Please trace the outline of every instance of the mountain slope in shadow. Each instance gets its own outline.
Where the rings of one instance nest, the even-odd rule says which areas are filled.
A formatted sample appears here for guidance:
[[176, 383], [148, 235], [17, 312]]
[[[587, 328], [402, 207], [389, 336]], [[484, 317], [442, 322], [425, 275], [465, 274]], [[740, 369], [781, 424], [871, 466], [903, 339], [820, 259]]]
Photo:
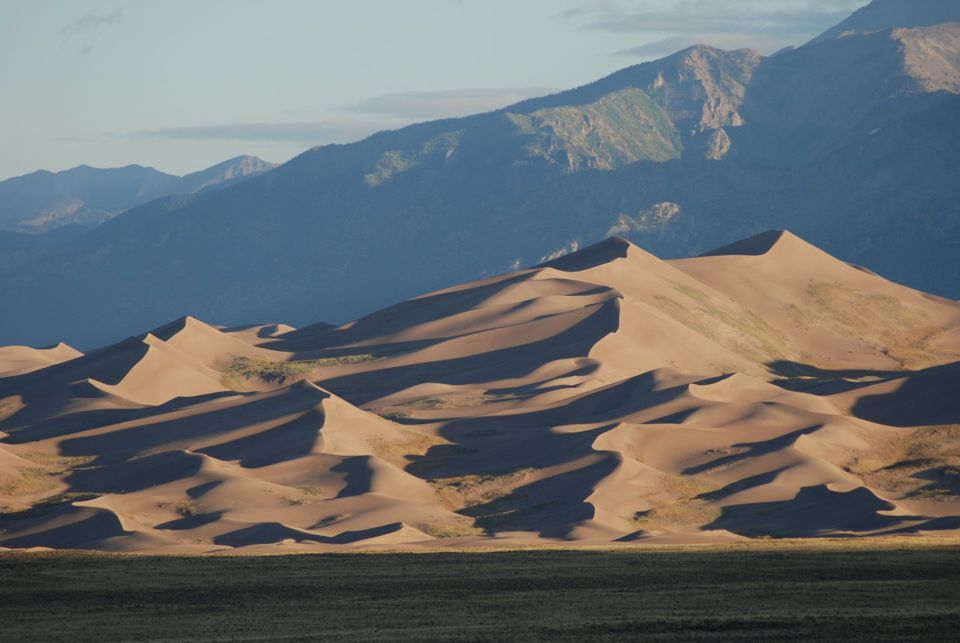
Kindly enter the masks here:
[[[960, 193], [954, 170], [960, 165], [960, 22], [926, 23], [924, 6], [956, 7], [951, 0], [898, 3], [898, 13], [885, 22], [768, 57], [747, 50], [725, 51], [700, 44], [657, 61], [631, 66], [585, 86], [470, 117], [435, 121], [377, 134], [353, 144], [320, 146], [265, 174], [219, 191], [148, 204], [128, 211], [90, 233], [37, 254], [0, 273], [7, 315], [0, 319], [0, 342], [41, 345], [64, 341], [82, 348], [103, 344], [186, 312], [227, 325], [276, 316], [298, 326], [320, 319], [342, 322], [419, 293], [538, 263], [557, 253], [619, 234], [665, 258], [689, 256], [772, 228], [790, 229], [845, 260], [870, 267], [893, 280], [944, 296], [960, 297], [960, 265], [957, 261]], [[880, 1], [869, 12], [894, 4]]]

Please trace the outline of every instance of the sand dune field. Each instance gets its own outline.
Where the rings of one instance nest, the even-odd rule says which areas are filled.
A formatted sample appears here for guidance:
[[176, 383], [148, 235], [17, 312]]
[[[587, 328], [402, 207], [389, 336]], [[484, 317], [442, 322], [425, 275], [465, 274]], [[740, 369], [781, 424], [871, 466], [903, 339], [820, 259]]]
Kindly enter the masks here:
[[832, 257], [788, 232], [770, 232], [695, 258], [664, 261], [617, 237], [539, 266], [433, 292], [338, 327], [321, 323], [297, 330], [279, 323], [220, 329], [190, 316], [85, 355], [63, 344], [47, 349], [0, 347], [0, 547], [187, 553], [332, 551], [350, 548], [418, 548], [565, 544], [726, 542], [748, 538], [960, 534], [960, 303], [914, 291]]

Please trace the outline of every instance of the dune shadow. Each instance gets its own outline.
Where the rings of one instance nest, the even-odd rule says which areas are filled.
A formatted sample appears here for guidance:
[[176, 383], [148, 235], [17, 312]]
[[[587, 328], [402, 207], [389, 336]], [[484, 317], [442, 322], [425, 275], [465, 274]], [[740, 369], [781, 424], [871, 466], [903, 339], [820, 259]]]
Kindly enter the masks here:
[[750, 477], [737, 480], [717, 490], [701, 494], [695, 498], [713, 502], [743, 491], [762, 486], [772, 483], [788, 467], [782, 467], [770, 471], [761, 473]]
[[223, 512], [212, 512], [210, 513], [199, 514], [191, 516], [187, 516], [160, 524], [155, 525], [156, 529], [179, 531], [180, 530], [190, 530], [214, 523], [222, 518]]
[[[646, 372], [578, 395], [546, 408], [496, 416], [496, 427], [497, 431], [535, 427], [546, 429], [560, 425], [598, 423], [613, 421], [669, 402], [685, 394], [688, 388], [682, 385], [656, 391], [657, 381], [654, 372]], [[456, 443], [468, 437], [472, 432], [490, 427], [492, 419], [487, 417], [457, 419], [447, 423], [442, 431], [444, 437]]]
[[[36, 547], [47, 547], [61, 549], [74, 549], [97, 548], [104, 540], [115, 537], [131, 535], [133, 532], [126, 531], [115, 514], [108, 510], [64, 504], [53, 508], [39, 516], [22, 516], [15, 514], [0, 517], [0, 545], [13, 548]], [[41, 529], [23, 535], [6, 537], [8, 531], [22, 532], [43, 525], [50, 525], [45, 529]]]
[[[615, 299], [596, 305], [596, 309], [592, 314], [567, 329], [547, 338], [521, 345], [467, 356], [380, 369], [375, 372], [362, 372], [317, 381], [324, 387], [356, 405], [397, 392], [414, 385], [426, 382], [454, 385], [479, 384], [487, 381], [519, 378], [552, 361], [584, 357], [601, 338], [619, 329], [619, 305]], [[370, 350], [379, 350], [374, 346]]]
[[473, 519], [476, 525], [492, 536], [499, 531], [522, 531], [537, 532], [540, 536], [548, 538], [567, 538], [575, 525], [594, 518], [595, 508], [585, 501], [599, 483], [617, 468], [619, 462], [614, 456], [602, 457], [593, 464], [518, 487], [506, 495], [491, 501], [462, 509], [458, 512]]
[[203, 461], [201, 456], [180, 451], [168, 451], [114, 463], [90, 466], [71, 470], [65, 480], [70, 486], [72, 492], [121, 493], [138, 491], [194, 476], [200, 471]]
[[[449, 421], [439, 431], [449, 444], [433, 446], [424, 456], [416, 457], [405, 469], [410, 473], [439, 484], [472, 485], [478, 480], [491, 489], [499, 484], [512, 485], [491, 493], [497, 497], [463, 508], [458, 512], [473, 519], [476, 525], [489, 534], [514, 530], [538, 532], [542, 537], [565, 538], [579, 524], [594, 517], [595, 509], [587, 500], [601, 481], [613, 473], [622, 462], [618, 455], [593, 448], [599, 436], [619, 426], [622, 418], [674, 400], [688, 392], [685, 384], [658, 390], [656, 373], [647, 372], [573, 397], [550, 406], [487, 417], [462, 418]], [[511, 481], [518, 472], [533, 472], [581, 461], [574, 469], [514, 487]], [[600, 425], [578, 431], [556, 431], [555, 426]]]
[[315, 446], [325, 421], [325, 414], [316, 409], [310, 409], [301, 416], [273, 428], [238, 439], [196, 450], [217, 459], [227, 461], [239, 461], [240, 465], [246, 468], [258, 468], [299, 458], [310, 453]]
[[324, 536], [293, 528], [277, 522], [268, 522], [249, 526], [216, 536], [213, 540], [215, 544], [236, 547], [264, 544], [276, 544], [288, 539], [299, 542], [311, 542], [342, 545], [356, 542], [396, 532], [402, 528], [404, 524], [397, 522], [375, 527], [368, 529], [343, 532], [334, 536]]
[[337, 494], [336, 498], [341, 498], [368, 493], [372, 487], [373, 473], [370, 467], [370, 456], [346, 457], [339, 465], [331, 467], [331, 471], [343, 473], [345, 485]]
[[705, 463], [684, 469], [683, 475], [697, 475], [713, 469], [731, 465], [741, 461], [751, 459], [790, 447], [801, 437], [812, 433], [822, 428], [823, 424], [815, 424], [788, 433], [769, 440], [750, 443], [742, 443], [730, 445], [734, 448], [742, 448], [747, 450], [739, 453], [727, 455]]
[[[96, 454], [101, 456], [112, 452], [141, 451], [180, 441], [188, 440], [240, 430], [258, 422], [268, 422], [281, 414], [306, 413], [329, 395], [317, 389], [296, 391], [291, 387], [281, 393], [249, 394], [244, 400], [203, 413], [183, 417], [165, 418], [161, 415], [157, 419], [107, 433], [66, 439], [60, 443], [61, 453], [68, 456]], [[302, 429], [299, 425], [294, 427], [295, 432]], [[303, 441], [299, 448], [307, 447]]]
[[[469, 418], [448, 422], [439, 432], [450, 444], [433, 446], [424, 456], [415, 459], [406, 469], [410, 474], [456, 488], [481, 483], [494, 498], [461, 509], [459, 513], [473, 519], [475, 524], [489, 534], [505, 531], [532, 531], [549, 538], [565, 538], [579, 524], [594, 517], [595, 508], [586, 501], [600, 482], [617, 470], [621, 460], [616, 454], [595, 450], [594, 445], [599, 436], [619, 426], [612, 418], [640, 410], [681, 395], [685, 386], [656, 392], [654, 375], [649, 373], [588, 393], [555, 407], [488, 418]], [[574, 463], [584, 461], [570, 470], [514, 487], [514, 476]], [[581, 423], [595, 424], [608, 422], [594, 428], [571, 432], [556, 432], [553, 427]]]
[[903, 376], [901, 384], [893, 391], [883, 394], [862, 396], [852, 408], [852, 413], [859, 418], [889, 425], [903, 427], [960, 424], [960, 362], [948, 366], [925, 370]]
[[960, 406], [956, 402], [960, 389], [960, 361], [917, 370], [822, 369], [797, 362], [781, 360], [766, 364], [773, 372], [787, 379], [774, 382], [785, 389], [826, 396], [852, 391], [891, 382], [900, 382], [895, 390], [871, 395], [865, 395], [855, 402], [851, 410], [852, 414], [858, 418], [892, 426], [907, 427], [960, 423]]
[[63, 415], [56, 415], [60, 406], [55, 403], [51, 406], [43, 405], [44, 412], [53, 417], [43, 418], [15, 428], [6, 425], [21, 421], [17, 416], [12, 416], [0, 424], [0, 430], [4, 430], [8, 435], [0, 441], [9, 444], [20, 444], [61, 437], [100, 427], [128, 422], [185, 409], [191, 406], [239, 395], [231, 390], [190, 397], [177, 397], [161, 405], [126, 409], [104, 409], [76, 412]]
[[924, 519], [920, 516], [884, 515], [879, 512], [895, 509], [895, 505], [878, 497], [865, 487], [860, 487], [847, 492], [832, 491], [825, 485], [802, 487], [792, 500], [753, 503], [724, 507], [721, 516], [703, 529], [722, 529], [748, 537], [768, 536], [773, 537], [813, 537], [833, 535], [837, 532], [857, 533], [872, 532], [894, 527], [904, 521]]
[[0, 422], [0, 430], [10, 433], [16, 431], [19, 426], [32, 423], [37, 420], [56, 416], [66, 409], [74, 397], [87, 397], [95, 393], [78, 389], [77, 384], [91, 379], [110, 385], [117, 385], [129, 371], [145, 357], [150, 347], [135, 336], [126, 340], [67, 361], [24, 374], [0, 379], [0, 399], [10, 396], [20, 396], [25, 404], [23, 408]]
[[219, 486], [223, 483], [223, 480], [213, 480], [208, 482], [197, 485], [186, 490], [187, 495], [193, 498], [198, 498]]

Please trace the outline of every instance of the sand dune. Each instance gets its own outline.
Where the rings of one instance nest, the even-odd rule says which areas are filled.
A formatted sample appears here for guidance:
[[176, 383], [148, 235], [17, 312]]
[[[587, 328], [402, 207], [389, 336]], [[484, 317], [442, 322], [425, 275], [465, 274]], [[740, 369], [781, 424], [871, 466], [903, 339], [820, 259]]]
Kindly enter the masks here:
[[423, 547], [537, 543], [711, 542], [763, 536], [920, 534], [960, 529], [960, 404], [960, 303], [929, 296], [842, 262], [786, 232], [770, 232], [692, 259], [665, 261], [615, 238], [535, 267], [433, 292], [338, 327], [321, 323], [298, 330], [276, 323], [221, 330], [189, 316], [84, 356], [68, 348], [0, 347], [0, 546], [171, 552], [323, 551], [362, 547]]
[[64, 343], [61, 343], [53, 347], [42, 349], [37, 349], [25, 346], [8, 346], [0, 347], [0, 377], [8, 377], [24, 374], [79, 357], [83, 354]]

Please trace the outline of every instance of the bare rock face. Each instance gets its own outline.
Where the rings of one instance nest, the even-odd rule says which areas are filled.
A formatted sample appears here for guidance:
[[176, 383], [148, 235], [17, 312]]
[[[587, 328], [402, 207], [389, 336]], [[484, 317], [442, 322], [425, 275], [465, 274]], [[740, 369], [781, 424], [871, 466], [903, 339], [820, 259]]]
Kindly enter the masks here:
[[930, 93], [939, 91], [960, 94], [960, 23], [951, 23], [923, 29], [903, 29], [892, 32], [891, 37], [898, 41], [902, 47], [905, 71], [915, 80], [917, 93]]
[[632, 216], [625, 213], [619, 213], [616, 224], [607, 231], [607, 236], [624, 235], [633, 232], [649, 232], [666, 230], [673, 218], [680, 214], [681, 209], [678, 204], [670, 202], [656, 203], [650, 207], [640, 211]]
[[732, 143], [731, 138], [722, 127], [713, 131], [710, 135], [705, 154], [705, 158], [712, 160], [719, 160], [725, 157], [730, 150]]
[[760, 64], [762, 57], [752, 49], [728, 52], [705, 46], [696, 46], [674, 56], [675, 60], [667, 59], [667, 80], [659, 73], [655, 82], [656, 90], [667, 96], [665, 109], [684, 137], [685, 144], [696, 150], [707, 150], [704, 154], [707, 158], [722, 158], [730, 148], [730, 137], [718, 133], [723, 127], [736, 128], [744, 123], [739, 111], [756, 66]]

